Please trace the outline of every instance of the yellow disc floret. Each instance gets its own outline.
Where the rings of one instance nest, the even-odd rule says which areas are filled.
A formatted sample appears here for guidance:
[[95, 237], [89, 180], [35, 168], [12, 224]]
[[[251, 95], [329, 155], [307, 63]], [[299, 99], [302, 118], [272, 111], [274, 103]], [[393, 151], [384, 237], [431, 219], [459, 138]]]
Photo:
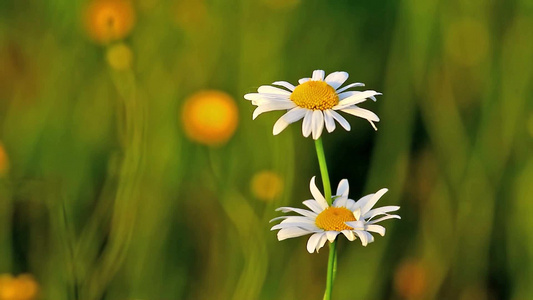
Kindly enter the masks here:
[[329, 207], [320, 213], [316, 218], [315, 222], [318, 227], [327, 231], [333, 231], [352, 230], [353, 228], [345, 224], [344, 222], [357, 221], [353, 214], [353, 212], [344, 207]]
[[312, 110], [325, 110], [330, 109], [339, 103], [339, 98], [334, 88], [329, 85], [323, 81], [311, 81], [311, 80], [297, 86], [294, 90], [290, 96], [290, 98], [294, 103], [300, 107]]

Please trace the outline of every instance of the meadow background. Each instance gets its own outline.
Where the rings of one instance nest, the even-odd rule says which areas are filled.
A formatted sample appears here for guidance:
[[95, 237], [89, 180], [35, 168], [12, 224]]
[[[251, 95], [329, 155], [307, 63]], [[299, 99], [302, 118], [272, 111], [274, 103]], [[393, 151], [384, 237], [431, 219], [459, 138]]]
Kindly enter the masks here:
[[[320, 174], [312, 139], [302, 138], [300, 122], [275, 137], [270, 132], [280, 112], [264, 114], [252, 122], [253, 106], [242, 96], [278, 79], [295, 83], [316, 69], [349, 72], [349, 82], [365, 82], [366, 88], [383, 92], [378, 101], [362, 104], [380, 116], [377, 132], [364, 120], [349, 116], [351, 133], [340, 128], [323, 138], [333, 186], [343, 177], [350, 181], [350, 196], [354, 199], [383, 187], [390, 189], [379, 205], [400, 205], [402, 220], [385, 223], [388, 233], [366, 247], [340, 239], [334, 299], [533, 299], [533, 2], [529, 0], [460, 1], [428, 0], [375, 1], [235, 0], [177, 1], [157, 0], [78, 0], [28, 1], [2, 0], [0, 4], [0, 300], [127, 299], [323, 299], [328, 251], [310, 255], [305, 249], [306, 237], [278, 242], [267, 221], [279, 215], [273, 210], [280, 205], [296, 206], [311, 197], [308, 187], [310, 177]], [[187, 108], [187, 104], [202, 95], [218, 103], [217, 110]]]

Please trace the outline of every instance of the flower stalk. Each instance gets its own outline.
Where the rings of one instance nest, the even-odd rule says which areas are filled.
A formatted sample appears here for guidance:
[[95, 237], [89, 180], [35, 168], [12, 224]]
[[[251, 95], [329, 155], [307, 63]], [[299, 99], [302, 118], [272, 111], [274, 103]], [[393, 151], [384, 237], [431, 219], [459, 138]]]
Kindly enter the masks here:
[[[332, 205], [332, 201], [331, 188], [323, 146], [322, 139], [318, 138], [315, 142], [315, 146], [319, 163], [320, 170], [323, 183], [323, 187], [325, 196], [325, 199], [330, 206]], [[336, 252], [336, 240], [329, 244], [329, 251], [328, 264], [326, 285], [326, 289], [324, 295], [324, 300], [330, 300], [331, 298], [336, 270], [336, 261], [337, 257]]]

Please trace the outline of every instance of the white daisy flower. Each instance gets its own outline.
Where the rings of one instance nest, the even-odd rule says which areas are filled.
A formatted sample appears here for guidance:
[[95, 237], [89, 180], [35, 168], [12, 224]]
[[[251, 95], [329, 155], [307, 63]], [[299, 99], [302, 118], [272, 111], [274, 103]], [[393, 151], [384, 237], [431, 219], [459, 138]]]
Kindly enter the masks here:
[[400, 216], [387, 213], [399, 210], [400, 206], [388, 206], [372, 209], [377, 202], [388, 190], [385, 188], [381, 189], [374, 194], [369, 194], [356, 201], [348, 198], [349, 186], [347, 179], [340, 180], [332, 206], [329, 206], [324, 197], [315, 185], [315, 176], [310, 180], [310, 189], [314, 199], [307, 200], [302, 203], [311, 210], [288, 207], [280, 207], [277, 211], [297, 213], [301, 216], [284, 216], [272, 219], [274, 220], [284, 219], [281, 223], [272, 227], [271, 230], [279, 230], [277, 236], [279, 241], [286, 239], [312, 234], [307, 243], [307, 249], [309, 253], [318, 252], [328, 239], [332, 243], [341, 232], [350, 242], [359, 237], [363, 246], [374, 241], [372, 232], [385, 236], [385, 228], [375, 223], [392, 218], [401, 219]]
[[376, 102], [375, 96], [382, 94], [373, 90], [359, 91], [345, 91], [354, 87], [365, 86], [361, 83], [352, 83], [341, 88], [342, 84], [348, 79], [349, 74], [345, 72], [333, 72], [324, 78], [325, 74], [324, 70], [315, 70], [311, 78], [303, 78], [299, 80], [299, 85], [295, 86], [285, 81], [277, 81], [272, 84], [283, 88], [265, 85], [258, 88], [258, 93], [248, 93], [243, 97], [257, 106], [253, 114], [253, 119], [265, 112], [279, 110], [288, 110], [274, 125], [273, 134], [277, 135], [289, 125], [303, 118], [302, 131], [305, 138], [312, 134], [313, 139], [318, 139], [321, 135], [324, 125], [329, 133], [336, 128], [335, 120], [346, 130], [350, 131], [350, 125], [345, 118], [335, 111], [338, 110], [368, 120], [375, 130], [377, 129], [373, 122], [378, 122], [379, 118], [374, 112], [356, 106], [369, 98]]

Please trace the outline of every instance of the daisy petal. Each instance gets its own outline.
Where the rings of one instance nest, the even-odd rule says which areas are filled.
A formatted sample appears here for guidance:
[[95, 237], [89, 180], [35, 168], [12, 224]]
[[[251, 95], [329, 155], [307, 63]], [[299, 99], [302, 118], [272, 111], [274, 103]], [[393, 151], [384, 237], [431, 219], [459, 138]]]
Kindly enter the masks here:
[[259, 93], [276, 94], [285, 95], [289, 95], [292, 93], [290, 92], [279, 88], [266, 85], [265, 85], [258, 87], [258, 91]]
[[368, 220], [376, 216], [399, 210], [401, 208], [398, 206], [386, 206], [374, 209], [373, 209], [367, 212], [363, 217], [367, 220]]
[[371, 200], [374, 195], [373, 193], [371, 194], [369, 194], [362, 197], [356, 202], [356, 206], [357, 208], [361, 208], [365, 206], [367, 202]]
[[346, 119], [336, 112], [332, 110], [330, 110], [331, 113], [333, 118], [347, 131], [350, 131], [351, 128], [349, 123], [348, 123]]
[[286, 239], [291, 238], [297, 237], [313, 233], [297, 227], [292, 227], [290, 228], [281, 229], [277, 234], [278, 240], [281, 241]]
[[383, 188], [378, 191], [367, 201], [363, 207], [361, 207], [361, 211], [362, 215], [365, 215], [377, 202], [388, 190], [389, 189]]
[[244, 99], [251, 101], [254, 105], [258, 105], [256, 103], [262, 104], [266, 102], [268, 103], [272, 101], [290, 101], [289, 97], [287, 95], [275, 94], [255, 93], [249, 93], [244, 95]]
[[335, 239], [339, 233], [338, 231], [326, 231], [325, 233], [327, 237], [327, 238], [331, 243], [334, 242]]
[[298, 80], [299, 84], [302, 84], [312, 79], [310, 78], [302, 78]]
[[316, 252], [318, 253], [320, 249], [321, 248], [322, 248], [327, 240], [328, 240], [326, 235], [323, 234], [320, 239], [320, 240], [317, 245], [316, 248]]
[[261, 105], [256, 108], [253, 113], [253, 117], [254, 121], [261, 113], [277, 110], [284, 110], [294, 108], [296, 105], [291, 101], [284, 102], [280, 101], [275, 101], [277, 102], [269, 102], [271, 103]]
[[368, 243], [374, 242], [373, 241], [374, 239], [372, 235], [369, 233], [365, 231], [361, 230], [354, 230], [354, 233], [360, 238], [362, 245], [366, 247]]
[[349, 189], [349, 184], [347, 179], [342, 179], [339, 183], [337, 189], [337, 191], [336, 195], [339, 195], [343, 197], [348, 197]]
[[347, 108], [340, 110], [342, 111], [353, 115], [359, 117], [372, 121], [378, 122], [380, 120], [378, 116], [374, 113], [368, 110], [362, 108], [356, 107], [349, 107], [351, 108]]
[[357, 208], [356, 202], [355, 201], [351, 199], [347, 199], [346, 205], [345, 207], [351, 211], [355, 211]]
[[361, 221], [353, 221], [345, 222], [346, 225], [351, 227], [355, 230], [365, 230], [365, 222], [360, 220]]
[[324, 233], [322, 232], [318, 233], [314, 233], [309, 239], [307, 245], [307, 249], [309, 253], [313, 253], [316, 249], [318, 244], [319, 244], [321, 238]]
[[383, 226], [379, 225], [367, 225], [366, 228], [367, 231], [374, 232], [379, 234], [384, 237], [386, 230]]
[[289, 228], [293, 228], [295, 227], [303, 229], [311, 233], [320, 231], [322, 230], [312, 224], [300, 223], [279, 223], [281, 224], [274, 225], [271, 229], [271, 230], [275, 230]]
[[365, 86], [363, 83], [353, 83], [348, 85], [347, 85], [337, 90], [337, 93], [340, 93], [350, 88], [354, 87]]
[[281, 224], [294, 224], [298, 223], [305, 224], [315, 224], [315, 217], [298, 216], [288, 216], [288, 218], [287, 218], [280, 223]]
[[286, 113], [274, 124], [273, 133], [275, 135], [279, 134], [282, 131], [290, 124], [295, 122], [301, 119], [305, 115], [306, 111], [306, 110], [299, 107], [295, 107]]
[[310, 200], [303, 201], [302, 203], [314, 212], [318, 214], [322, 212], [324, 210], [318, 202], [314, 199], [310, 199]]
[[275, 210], [277, 211], [281, 211], [285, 213], [290, 212], [294, 212], [307, 217], [311, 218], [315, 218], [317, 215], [317, 213], [303, 209], [288, 207], [281, 207]]
[[316, 140], [320, 137], [321, 134], [324, 126], [324, 119], [323, 114], [321, 110], [314, 110], [312, 116], [312, 129], [313, 139]]
[[321, 207], [323, 210], [329, 207], [329, 206], [324, 197], [320, 192], [315, 183], [315, 180], [316, 176], [313, 176], [310, 182], [310, 190], [313, 196], [316, 201]]
[[311, 134], [312, 130], [312, 117], [313, 111], [309, 110], [307, 110], [303, 121], [302, 124], [302, 133], [304, 137], [308, 137]]
[[325, 78], [325, 82], [327, 83], [336, 90], [338, 88], [347, 80], [349, 76], [347, 72], [334, 72], [330, 74]]
[[348, 200], [346, 197], [341, 196], [337, 196], [337, 197], [334, 201], [332, 206], [337, 207], [343, 207], [347, 208], [346, 204]]
[[349, 230], [342, 230], [341, 232], [343, 233], [346, 238], [350, 241], [354, 241], [356, 238], [356, 237], [353, 231]]
[[322, 70], [314, 70], [312, 76], [312, 80], [315, 81], [323, 81], [324, 79], [325, 72]]
[[338, 104], [336, 105], [334, 109], [338, 109], [363, 102], [367, 100], [366, 99], [377, 95], [381, 95], [382, 94], [372, 90], [368, 90], [362, 92], [356, 91], [345, 92], [338, 95], [340, 100]]
[[374, 224], [388, 219], [400, 219], [402, 218], [398, 215], [389, 215], [382, 217], [375, 220], [373, 220], [366, 223], [370, 224]]
[[326, 128], [329, 133], [333, 132], [336, 126], [330, 110], [325, 110], [324, 113], [324, 119]]
[[290, 91], [294, 91], [295, 87], [295, 86], [288, 82], [284, 81], [277, 81], [271, 84], [275, 85], [282, 86], [290, 90]]

